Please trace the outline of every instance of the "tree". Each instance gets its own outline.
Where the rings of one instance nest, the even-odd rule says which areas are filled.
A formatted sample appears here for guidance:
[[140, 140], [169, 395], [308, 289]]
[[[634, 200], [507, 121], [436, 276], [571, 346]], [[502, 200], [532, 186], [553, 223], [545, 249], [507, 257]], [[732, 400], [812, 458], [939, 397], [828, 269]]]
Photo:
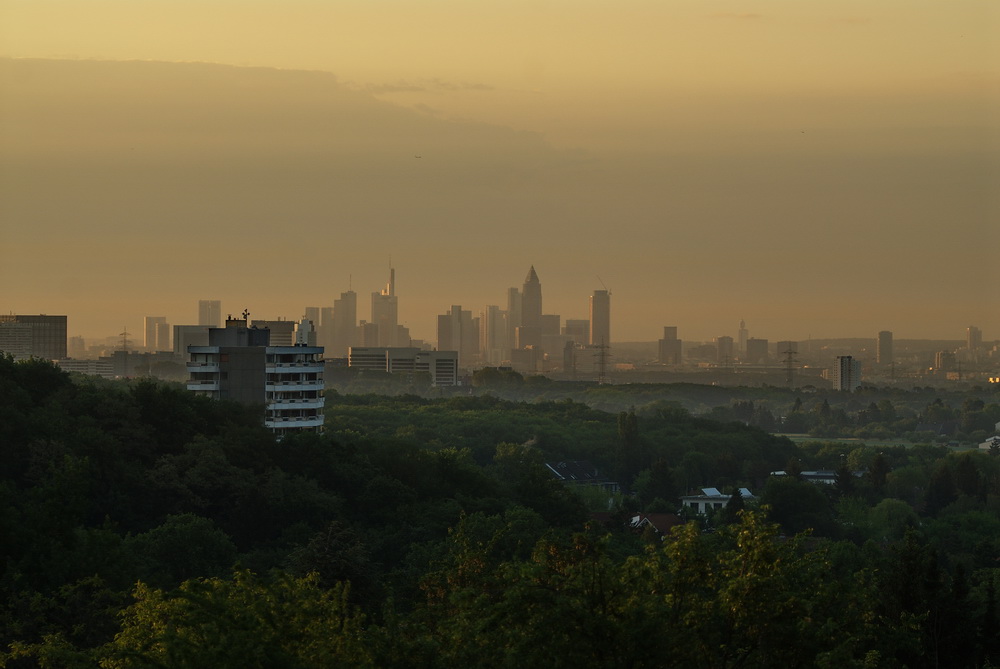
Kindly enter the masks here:
[[299, 579], [281, 576], [270, 582], [242, 570], [229, 579], [190, 580], [183, 583], [178, 590], [168, 593], [139, 584], [133, 594], [137, 602], [124, 611], [122, 629], [113, 642], [100, 649], [101, 666], [107, 669], [132, 669], [160, 667], [184, 668], [211, 667], [242, 669], [279, 667], [322, 668], [333, 666], [373, 667], [372, 654], [364, 641], [363, 618], [348, 601], [348, 585], [338, 583], [330, 590], [319, 589], [315, 576]]

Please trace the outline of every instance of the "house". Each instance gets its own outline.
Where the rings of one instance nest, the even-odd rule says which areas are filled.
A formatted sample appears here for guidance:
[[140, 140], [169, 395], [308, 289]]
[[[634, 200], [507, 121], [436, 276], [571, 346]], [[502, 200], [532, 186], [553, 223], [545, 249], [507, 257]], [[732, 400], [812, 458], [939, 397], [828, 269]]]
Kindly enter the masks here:
[[683, 525], [685, 521], [675, 514], [669, 513], [651, 513], [645, 514], [641, 513], [632, 517], [629, 524], [630, 528], [638, 532], [642, 532], [648, 527], [652, 527], [655, 532], [660, 535], [664, 535], [669, 534], [670, 529], [678, 525]]
[[588, 461], [560, 461], [558, 462], [546, 462], [545, 466], [556, 479], [564, 483], [571, 484], [600, 486], [609, 492], [616, 492], [620, 489], [617, 482], [610, 481], [600, 475], [599, 471]]
[[[703, 488], [701, 495], [689, 495], [681, 497], [682, 506], [687, 509], [691, 510], [697, 514], [706, 514], [711, 511], [721, 509], [729, 502], [731, 495], [721, 493], [717, 488]], [[755, 500], [757, 498], [746, 488], [739, 488], [740, 494], [745, 501]]]

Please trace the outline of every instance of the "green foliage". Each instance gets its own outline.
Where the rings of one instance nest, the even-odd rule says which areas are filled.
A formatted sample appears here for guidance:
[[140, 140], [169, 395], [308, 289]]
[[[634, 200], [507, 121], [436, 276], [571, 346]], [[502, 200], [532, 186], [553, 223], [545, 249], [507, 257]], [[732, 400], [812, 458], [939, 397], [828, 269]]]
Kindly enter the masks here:
[[112, 642], [99, 650], [100, 666], [109, 669], [136, 669], [144, 667], [230, 667], [242, 669], [280, 667], [309, 668], [373, 666], [372, 655], [364, 639], [363, 618], [348, 601], [348, 587], [339, 585], [327, 590], [319, 589], [315, 578], [294, 579], [284, 576], [267, 582], [246, 571], [240, 571], [231, 578], [186, 581], [178, 590], [168, 593], [140, 584], [133, 593], [137, 602], [123, 612], [121, 631]]

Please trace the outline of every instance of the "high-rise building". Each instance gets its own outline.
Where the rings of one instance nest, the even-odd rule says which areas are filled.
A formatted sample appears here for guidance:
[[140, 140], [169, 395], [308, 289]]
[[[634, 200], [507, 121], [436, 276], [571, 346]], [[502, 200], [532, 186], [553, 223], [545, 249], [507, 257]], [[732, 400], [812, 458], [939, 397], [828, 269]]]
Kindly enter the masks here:
[[734, 352], [734, 341], [732, 337], [726, 336], [722, 336], [715, 338], [715, 340], [717, 351], [717, 362], [724, 364], [728, 364], [733, 362]]
[[894, 359], [893, 346], [893, 333], [890, 331], [879, 331], [876, 342], [876, 364], [886, 366], [891, 365]]
[[750, 364], [766, 364], [769, 360], [769, 343], [768, 339], [758, 338], [748, 338], [746, 348], [746, 353], [744, 361]]
[[522, 302], [522, 296], [520, 290], [515, 287], [509, 287], [507, 294], [507, 339], [506, 348], [512, 349], [517, 347], [517, 331], [521, 324]]
[[294, 343], [294, 336], [297, 323], [292, 321], [283, 320], [279, 318], [278, 320], [254, 320], [249, 323], [252, 328], [262, 329], [266, 329], [270, 330], [269, 339], [272, 346], [292, 346]]
[[460, 305], [453, 305], [450, 311], [446, 314], [438, 316], [437, 349], [443, 351], [459, 351], [459, 366], [469, 366], [479, 356], [479, 320], [472, 317], [471, 311], [462, 309]]
[[831, 379], [834, 390], [853, 391], [860, 387], [861, 383], [861, 364], [851, 356], [837, 356], [835, 365], [831, 371]]
[[173, 328], [173, 352], [178, 355], [186, 355], [189, 346], [209, 346], [209, 326], [193, 325], [175, 325]]
[[973, 326], [968, 326], [966, 333], [966, 342], [967, 348], [971, 351], [975, 351], [982, 347], [982, 333], [979, 327]]
[[218, 328], [221, 327], [221, 301], [217, 300], [199, 300], [199, 306], [198, 325]]
[[517, 348], [525, 348], [529, 346], [539, 347], [541, 342], [542, 293], [540, 282], [533, 266], [531, 266], [524, 282], [521, 293], [521, 311], [516, 344]]
[[67, 357], [67, 318], [64, 314], [60, 316], [38, 315], [20, 315], [9, 314], [0, 316], [0, 352], [7, 353], [18, 359], [34, 357], [56, 360]]
[[357, 343], [357, 294], [352, 290], [341, 293], [340, 298], [334, 301], [332, 328], [332, 350], [327, 352], [332, 357], [346, 357], [349, 348]]
[[738, 353], [742, 356], [746, 353], [749, 336], [745, 321], [741, 318], [738, 331]]
[[483, 360], [490, 365], [498, 365], [509, 358], [509, 351], [510, 347], [507, 341], [507, 314], [496, 305], [488, 305], [480, 314], [479, 322], [480, 338], [480, 354]]
[[160, 343], [158, 340], [159, 326], [166, 325], [166, 318], [162, 316], [148, 316], [144, 318], [144, 337], [143, 346], [148, 351], [170, 350], [169, 347], [161, 347]]
[[562, 334], [569, 336], [576, 344], [585, 345], [589, 342], [590, 334], [590, 321], [585, 319], [566, 319], [564, 327], [562, 329]]
[[379, 292], [371, 294], [371, 322], [378, 327], [378, 345], [382, 347], [394, 347], [401, 343], [397, 341], [399, 335], [398, 318], [398, 300], [395, 294], [395, 274], [394, 269], [390, 267], [390, 276], [385, 288]]
[[[271, 346], [269, 328], [247, 327], [247, 320], [228, 319], [225, 328], [212, 328], [209, 332], [209, 344], [205, 346], [192, 346], [187, 349], [190, 356], [188, 390], [217, 399], [227, 399], [251, 405], [265, 405], [264, 425], [280, 436], [297, 431], [319, 431], [323, 424], [324, 391], [322, 347], [302, 345]], [[307, 325], [302, 328], [304, 333], [309, 329]]]
[[682, 363], [682, 342], [677, 337], [677, 326], [664, 326], [663, 338], [658, 341], [658, 360], [661, 364], [678, 365]]
[[594, 290], [590, 298], [590, 345], [611, 346], [610, 334], [610, 293], [606, 290]]
[[560, 335], [561, 320], [561, 316], [557, 314], [542, 314], [540, 321], [541, 334], [543, 337]]

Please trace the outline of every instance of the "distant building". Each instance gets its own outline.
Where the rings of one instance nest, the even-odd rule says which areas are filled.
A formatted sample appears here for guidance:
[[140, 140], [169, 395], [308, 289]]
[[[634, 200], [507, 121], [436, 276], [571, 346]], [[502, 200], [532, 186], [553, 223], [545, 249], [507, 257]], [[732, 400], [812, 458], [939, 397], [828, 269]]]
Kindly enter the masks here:
[[199, 300], [198, 325], [217, 328], [222, 326], [221, 317], [221, 301], [217, 300]]
[[583, 345], [589, 343], [590, 333], [590, 321], [585, 319], [566, 319], [562, 330], [562, 334], [572, 338], [575, 343]]
[[[724, 508], [733, 495], [721, 493], [717, 488], [703, 488], [700, 495], [687, 495], [681, 497], [682, 506], [700, 515], [706, 514], [712, 511], [716, 511]], [[747, 488], [739, 488], [742, 499], [747, 502], [757, 499]]]
[[752, 364], [765, 364], [769, 362], [769, 343], [768, 339], [758, 338], [748, 338], [746, 345], [746, 349], [745, 362]]
[[966, 346], [969, 351], [976, 351], [982, 347], [982, 333], [979, 327], [973, 326], [968, 326], [966, 333]]
[[437, 386], [453, 386], [459, 384], [458, 367], [458, 351], [426, 351], [411, 347], [353, 347], [349, 350], [348, 361], [349, 367], [365, 370], [379, 371], [397, 374], [428, 374], [432, 385]]
[[67, 358], [67, 315], [0, 315], [0, 352], [9, 354], [18, 359], [25, 359], [33, 357], [55, 360]]
[[188, 346], [205, 346], [209, 345], [209, 326], [195, 325], [175, 325], [173, 328], [173, 352], [178, 355], [187, 356]]
[[677, 326], [664, 326], [663, 331], [663, 338], [658, 341], [658, 362], [662, 364], [675, 365], [681, 364], [682, 360], [682, 342], [677, 337]]
[[509, 346], [507, 338], [507, 313], [495, 305], [488, 305], [480, 312], [479, 321], [479, 343], [480, 355], [483, 361], [490, 365], [497, 365], [509, 359]]
[[525, 280], [521, 293], [521, 305], [520, 322], [517, 332], [516, 348], [522, 349], [530, 346], [540, 347], [541, 343], [542, 291], [540, 282], [533, 266], [531, 266]]
[[334, 300], [332, 319], [332, 332], [331, 336], [332, 350], [326, 352], [332, 357], [346, 357], [349, 348], [359, 343], [357, 333], [358, 328], [357, 311], [357, 294], [352, 290], [341, 293], [340, 298]]
[[716, 361], [722, 364], [728, 364], [733, 362], [734, 354], [734, 341], [732, 337], [726, 336], [716, 337], [714, 341], [716, 348]]
[[227, 399], [250, 405], [261, 405], [264, 409], [264, 424], [278, 436], [298, 431], [320, 431], [323, 425], [324, 391], [322, 347], [298, 345], [272, 346], [268, 328], [247, 327], [247, 321], [229, 318], [225, 328], [211, 328], [209, 332], [209, 346], [189, 346], [188, 390], [216, 399]]
[[738, 331], [738, 352], [741, 357], [745, 355], [747, 351], [747, 345], [749, 338], [749, 334], [744, 320], [741, 318]]
[[169, 326], [166, 321], [166, 318], [161, 316], [148, 316], [144, 318], [144, 340], [143, 345], [146, 351], [150, 352], [165, 351], [171, 350], [169, 339]]
[[480, 326], [478, 318], [473, 318], [471, 311], [462, 309], [460, 305], [453, 305], [449, 313], [437, 316], [437, 349], [443, 351], [459, 351], [459, 365], [463, 367], [468, 366], [479, 357], [479, 332]]
[[377, 341], [379, 347], [399, 347], [408, 343], [401, 335], [398, 320], [398, 299], [395, 293], [395, 270], [390, 267], [390, 276], [385, 288], [379, 292], [371, 294], [371, 321], [377, 328]]
[[861, 362], [848, 355], [849, 356], [837, 356], [836, 363], [831, 371], [831, 381], [834, 390], [853, 391], [860, 387], [861, 383]]
[[885, 366], [892, 364], [894, 359], [893, 344], [893, 333], [890, 331], [879, 331], [876, 342], [876, 364]]
[[594, 290], [590, 298], [590, 345], [611, 346], [610, 329], [610, 293], [606, 290]]
[[[291, 346], [294, 344], [296, 321], [280, 320], [263, 320], [259, 319], [251, 321], [250, 328], [267, 329], [270, 331], [270, 344], [276, 346]], [[231, 322], [227, 319], [227, 323]]]

